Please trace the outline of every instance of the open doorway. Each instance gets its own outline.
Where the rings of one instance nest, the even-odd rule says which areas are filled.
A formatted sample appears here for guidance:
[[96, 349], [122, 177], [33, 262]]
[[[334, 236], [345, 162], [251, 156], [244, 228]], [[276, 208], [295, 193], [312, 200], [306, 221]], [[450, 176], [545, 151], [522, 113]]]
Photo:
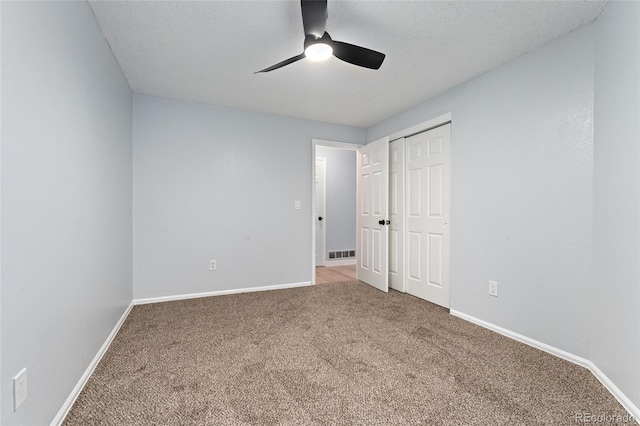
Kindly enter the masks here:
[[356, 151], [360, 145], [328, 141], [313, 140], [313, 184], [312, 188], [313, 212], [312, 226], [313, 242], [313, 284], [319, 284], [347, 281], [352, 281], [356, 279], [356, 171]]
[[355, 263], [351, 265], [335, 266], [316, 266], [316, 284], [326, 284], [338, 282], [355, 281], [357, 280], [356, 275], [356, 265]]

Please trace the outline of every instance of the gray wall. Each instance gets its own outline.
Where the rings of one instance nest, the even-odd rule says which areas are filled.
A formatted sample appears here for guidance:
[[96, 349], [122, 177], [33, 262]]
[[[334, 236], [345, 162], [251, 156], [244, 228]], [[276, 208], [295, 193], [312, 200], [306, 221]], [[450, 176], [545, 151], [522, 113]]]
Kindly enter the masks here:
[[326, 157], [326, 251], [351, 250], [356, 248], [356, 152], [352, 150], [318, 146], [316, 152], [317, 157]]
[[[595, 26], [589, 25], [522, 56], [401, 114], [367, 129], [368, 142], [448, 112], [452, 112], [451, 308], [589, 359], [593, 187], [592, 183], [593, 143], [592, 135], [594, 39]], [[488, 279], [499, 282], [499, 298], [488, 296]]]
[[[132, 229], [131, 91], [86, 2], [3, 2], [1, 24], [2, 47], [1, 184], [2, 219], [1, 382], [2, 425], [43, 425], [51, 422], [132, 299]], [[12, 408], [12, 377], [24, 367], [28, 368], [28, 398], [16, 413]]]
[[[134, 298], [143, 298], [305, 282], [311, 281], [311, 215], [312, 139], [316, 138], [356, 143], [364, 143], [364, 129], [353, 128], [139, 95], [134, 95]], [[217, 259], [217, 271], [209, 272], [208, 259]], [[294, 200], [300, 200], [302, 208], [294, 211]]]
[[597, 21], [595, 83], [594, 242], [594, 273], [591, 352], [593, 362], [640, 408], [640, 2], [610, 2]]

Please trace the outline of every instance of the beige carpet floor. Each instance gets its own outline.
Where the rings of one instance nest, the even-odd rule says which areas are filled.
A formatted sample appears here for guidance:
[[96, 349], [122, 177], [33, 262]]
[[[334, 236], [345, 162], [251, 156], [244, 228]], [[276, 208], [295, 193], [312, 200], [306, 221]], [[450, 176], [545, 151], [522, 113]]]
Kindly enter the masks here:
[[302, 288], [204, 298], [135, 306], [67, 417], [64, 425], [353, 425], [427, 424], [432, 425], [574, 425], [576, 413], [623, 415], [627, 413], [588, 370], [449, 315], [447, 310], [400, 292], [382, 293], [358, 281]]

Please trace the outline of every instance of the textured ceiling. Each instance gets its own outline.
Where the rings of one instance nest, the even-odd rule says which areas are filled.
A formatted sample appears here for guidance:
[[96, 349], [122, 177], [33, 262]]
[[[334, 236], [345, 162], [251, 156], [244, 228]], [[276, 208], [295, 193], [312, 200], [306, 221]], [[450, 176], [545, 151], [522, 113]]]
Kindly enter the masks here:
[[606, 1], [409, 1], [328, 1], [327, 30], [334, 39], [364, 46], [385, 53], [387, 57], [380, 70], [375, 71], [350, 65], [334, 58], [318, 64], [303, 60], [269, 73], [258, 74], [254, 72], [301, 53], [304, 36], [299, 2], [293, 1], [94, 1], [90, 4], [101, 27], [134, 92], [229, 107], [354, 126], [365, 127], [391, 116], [594, 20], [604, 8]]

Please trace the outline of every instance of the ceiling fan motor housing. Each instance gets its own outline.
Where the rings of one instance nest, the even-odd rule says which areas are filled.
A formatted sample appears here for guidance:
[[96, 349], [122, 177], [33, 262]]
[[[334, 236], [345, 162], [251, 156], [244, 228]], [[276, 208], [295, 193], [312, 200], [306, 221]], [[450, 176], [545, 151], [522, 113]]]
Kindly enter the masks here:
[[326, 31], [321, 38], [316, 38], [312, 35], [306, 35], [304, 42], [304, 50], [305, 50], [310, 46], [314, 44], [321, 43], [325, 44], [330, 45], [332, 44], [332, 40], [330, 36]]

